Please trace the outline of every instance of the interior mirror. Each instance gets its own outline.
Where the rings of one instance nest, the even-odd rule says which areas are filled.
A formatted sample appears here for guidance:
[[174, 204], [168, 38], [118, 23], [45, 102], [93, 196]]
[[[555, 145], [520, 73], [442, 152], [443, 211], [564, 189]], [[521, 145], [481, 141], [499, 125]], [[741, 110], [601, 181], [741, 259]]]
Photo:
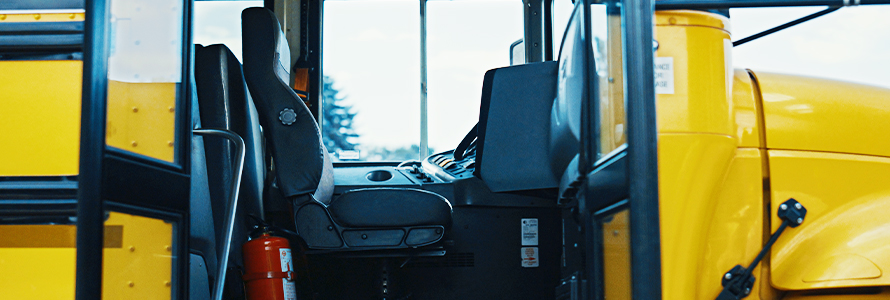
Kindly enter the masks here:
[[510, 45], [510, 65], [517, 65], [526, 63], [525, 52], [525, 47], [523, 41], [523, 39], [519, 39]]

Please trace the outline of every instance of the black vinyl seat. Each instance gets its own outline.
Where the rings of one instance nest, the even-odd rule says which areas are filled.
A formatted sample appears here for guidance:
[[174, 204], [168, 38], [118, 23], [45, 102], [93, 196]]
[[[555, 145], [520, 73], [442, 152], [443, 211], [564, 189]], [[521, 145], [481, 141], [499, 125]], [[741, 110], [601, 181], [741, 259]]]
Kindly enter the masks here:
[[437, 243], [452, 224], [451, 206], [447, 199], [437, 194], [415, 189], [397, 188], [353, 190], [331, 200], [334, 182], [332, 163], [325, 148], [315, 119], [302, 100], [287, 83], [291, 64], [288, 46], [277, 19], [271, 11], [263, 8], [247, 8], [242, 13], [242, 35], [245, 78], [251, 94], [255, 100], [264, 134], [274, 162], [277, 187], [281, 194], [292, 206], [296, 232], [303, 238], [310, 249], [350, 250], [415, 248]]
[[[262, 198], [264, 185], [265, 167], [262, 140], [257, 113], [244, 82], [241, 65], [237, 59], [225, 45], [213, 45], [207, 46], [195, 45], [195, 80], [198, 112], [200, 116], [201, 128], [207, 128], [228, 130], [236, 133], [244, 140], [246, 153], [239, 194], [235, 222], [230, 243], [231, 251], [227, 258], [222, 257], [223, 242], [225, 241], [227, 202], [232, 193], [231, 186], [235, 174], [236, 150], [227, 139], [211, 136], [203, 137], [203, 156], [206, 162], [206, 182], [209, 187], [207, 197], [209, 201], [200, 213], [208, 215], [198, 222], [193, 222], [193, 226], [205, 226], [212, 224], [216, 254], [209, 258], [228, 259], [225, 295], [241, 295], [240, 273], [239, 269], [243, 266], [242, 261], [241, 244], [248, 239], [250, 224], [247, 214], [262, 217]], [[208, 267], [212, 263], [208, 259]], [[215, 275], [216, 270], [209, 273]], [[216, 266], [215, 260], [212, 265]]]

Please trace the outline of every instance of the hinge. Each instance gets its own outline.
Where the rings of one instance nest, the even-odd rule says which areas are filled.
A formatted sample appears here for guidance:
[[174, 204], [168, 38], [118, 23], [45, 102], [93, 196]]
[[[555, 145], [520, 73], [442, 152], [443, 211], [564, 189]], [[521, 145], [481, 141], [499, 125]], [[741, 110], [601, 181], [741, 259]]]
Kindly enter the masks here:
[[738, 300], [747, 297], [752, 291], [756, 278], [751, 274], [753, 270], [788, 226], [797, 227], [803, 223], [807, 210], [799, 202], [792, 198], [780, 205], [777, 215], [783, 221], [775, 233], [773, 233], [769, 240], [751, 264], [747, 268], [737, 265], [723, 275], [722, 282], [723, 289], [716, 299], [719, 300]]

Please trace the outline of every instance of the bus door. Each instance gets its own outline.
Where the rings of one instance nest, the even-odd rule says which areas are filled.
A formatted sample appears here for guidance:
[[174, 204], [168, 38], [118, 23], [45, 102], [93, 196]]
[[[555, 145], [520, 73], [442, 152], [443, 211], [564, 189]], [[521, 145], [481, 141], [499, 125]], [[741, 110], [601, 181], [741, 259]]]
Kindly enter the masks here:
[[[571, 209], [564, 215], [565, 257], [578, 257], [579, 261], [564, 263], [563, 281], [557, 292], [571, 299], [661, 299], [661, 276], [656, 132], [655, 123], [655, 95], [653, 77], [652, 5], [650, 1], [578, 1], [562, 38], [563, 46], [560, 52], [560, 69], [566, 60], [578, 60], [573, 57], [569, 58], [567, 52], [582, 53], [586, 63], [578, 67], [586, 76], [582, 94], [586, 102], [581, 112], [580, 145], [577, 180], [561, 188], [561, 202]], [[582, 42], [584, 50], [569, 51], [567, 45], [573, 34], [577, 43]]]

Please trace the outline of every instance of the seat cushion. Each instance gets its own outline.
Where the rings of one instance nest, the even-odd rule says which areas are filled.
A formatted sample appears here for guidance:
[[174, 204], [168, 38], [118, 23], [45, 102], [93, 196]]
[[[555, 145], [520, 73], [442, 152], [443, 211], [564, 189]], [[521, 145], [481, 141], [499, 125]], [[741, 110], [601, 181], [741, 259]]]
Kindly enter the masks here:
[[431, 225], [438, 225], [443, 226], [447, 229], [452, 224], [451, 205], [445, 198], [437, 194], [423, 190], [400, 188], [374, 188], [370, 189], [360, 189], [348, 191], [332, 201], [328, 209], [332, 217], [338, 225], [352, 228], [371, 227], [397, 227]]

